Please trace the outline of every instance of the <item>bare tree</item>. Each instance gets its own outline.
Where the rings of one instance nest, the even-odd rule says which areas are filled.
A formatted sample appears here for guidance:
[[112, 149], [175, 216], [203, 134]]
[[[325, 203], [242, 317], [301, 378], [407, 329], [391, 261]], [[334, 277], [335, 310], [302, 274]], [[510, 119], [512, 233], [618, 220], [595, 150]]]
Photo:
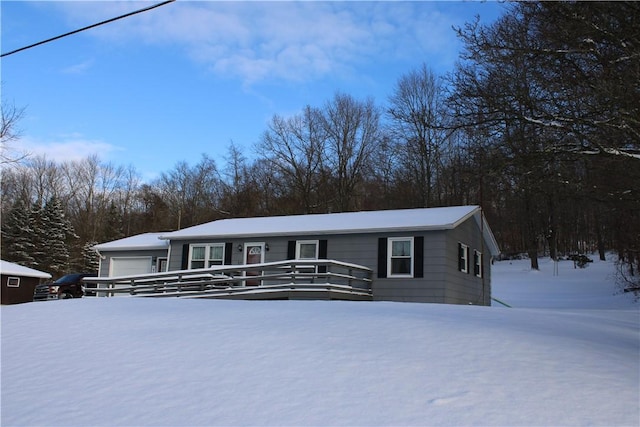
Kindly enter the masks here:
[[321, 112], [324, 131], [326, 135], [326, 149], [323, 164], [325, 169], [331, 176], [330, 187], [333, 193], [333, 209], [340, 211], [347, 211], [360, 208], [360, 199], [362, 195], [358, 191], [370, 171], [372, 159], [378, 149], [382, 136], [380, 124], [380, 112], [372, 100], [358, 101], [349, 95], [338, 93], [331, 100], [327, 102]]
[[407, 175], [411, 177], [408, 183], [416, 189], [413, 198], [418, 206], [427, 207], [434, 205], [437, 199], [433, 194], [441, 167], [443, 151], [447, 143], [447, 133], [443, 126], [443, 122], [446, 109], [443, 89], [433, 72], [423, 64], [421, 68], [410, 72], [401, 77], [397, 82], [393, 93], [389, 98], [390, 105], [386, 111], [391, 121], [390, 126], [392, 136], [399, 145], [398, 153], [401, 157], [400, 161]]
[[214, 160], [203, 154], [201, 160], [196, 166], [191, 167], [184, 161], [178, 162], [173, 170], [162, 174], [154, 185], [172, 213], [175, 226], [179, 229], [214, 219], [218, 215], [217, 207], [220, 191], [220, 177]]
[[18, 128], [18, 124], [23, 117], [25, 112], [24, 108], [18, 108], [13, 104], [3, 101], [0, 110], [0, 165], [19, 162], [29, 155], [16, 149], [11, 145], [20, 138], [20, 131]]
[[292, 189], [291, 196], [296, 202], [295, 210], [304, 213], [317, 211], [319, 203], [319, 178], [321, 171], [322, 160], [325, 149], [325, 131], [322, 125], [321, 117], [318, 110], [307, 106], [301, 114], [286, 119], [277, 115], [273, 117], [258, 146], [258, 151], [264, 159], [268, 161], [277, 172], [284, 180], [283, 185]]
[[[458, 32], [465, 45], [465, 51], [452, 79], [455, 90], [451, 99], [458, 123], [485, 142], [482, 158], [490, 160], [502, 180], [497, 186], [510, 190], [511, 194], [501, 197], [494, 190], [491, 203], [510, 210], [512, 217], [504, 223], [515, 223], [535, 269], [538, 251], [548, 251], [555, 257], [558, 244], [568, 251], [584, 251], [592, 245], [602, 247], [606, 231], [616, 244], [620, 256], [637, 259], [640, 197], [635, 182], [640, 178], [636, 164], [640, 158], [640, 6], [633, 2], [525, 2], [511, 4], [505, 15], [489, 26], [469, 24]], [[625, 172], [611, 175], [612, 169]]]

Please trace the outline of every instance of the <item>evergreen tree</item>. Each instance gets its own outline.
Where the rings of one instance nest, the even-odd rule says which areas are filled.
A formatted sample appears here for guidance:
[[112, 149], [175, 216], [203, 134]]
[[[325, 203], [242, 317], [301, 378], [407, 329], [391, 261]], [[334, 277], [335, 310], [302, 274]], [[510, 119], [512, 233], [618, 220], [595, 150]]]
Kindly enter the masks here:
[[77, 237], [69, 220], [66, 218], [60, 202], [57, 198], [53, 197], [45, 204], [42, 216], [42, 226], [40, 235], [42, 236], [42, 245], [44, 252], [42, 260], [44, 265], [48, 266], [48, 271], [55, 275], [61, 275], [67, 272], [69, 268], [70, 255], [69, 246], [71, 238]]
[[19, 199], [14, 205], [8, 214], [2, 230], [2, 259], [16, 263], [25, 266], [31, 267], [35, 266], [35, 261], [33, 256], [35, 245], [33, 241], [33, 229], [32, 218], [28, 204], [24, 199]]
[[47, 238], [44, 232], [43, 219], [44, 211], [41, 204], [35, 201], [31, 206], [29, 213], [32, 229], [31, 238], [34, 245], [32, 255], [34, 259], [33, 263], [33, 267], [44, 271], [48, 271], [47, 251], [45, 246]]
[[99, 266], [99, 255], [91, 248], [99, 243], [95, 241], [91, 241], [84, 244], [82, 250], [82, 256], [80, 264], [76, 266], [77, 271], [89, 273], [95, 273], [97, 274]]

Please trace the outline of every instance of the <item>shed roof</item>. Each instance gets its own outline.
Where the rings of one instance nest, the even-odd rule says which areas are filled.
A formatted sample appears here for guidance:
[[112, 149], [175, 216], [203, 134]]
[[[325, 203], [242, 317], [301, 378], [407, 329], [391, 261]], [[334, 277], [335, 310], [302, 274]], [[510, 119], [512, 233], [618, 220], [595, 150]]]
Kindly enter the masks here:
[[23, 277], [30, 277], [48, 279], [52, 278], [51, 274], [10, 262], [2, 260], [0, 260], [0, 273], [4, 275], [11, 275]]
[[[480, 221], [480, 206], [457, 206], [448, 207], [409, 209], [318, 214], [226, 219], [218, 220], [172, 232], [162, 234], [159, 239], [176, 240], [211, 238], [219, 238], [299, 235], [350, 234], [366, 232], [416, 231], [452, 229], [475, 214]], [[491, 252], [496, 254], [500, 252], [489, 228], [483, 218], [485, 238], [490, 245]]]
[[169, 242], [165, 240], [160, 240], [159, 237], [165, 233], [160, 233], [156, 232], [154, 233], [145, 233], [113, 241], [100, 244], [93, 246], [93, 250], [104, 251], [137, 250], [166, 250], [169, 246]]

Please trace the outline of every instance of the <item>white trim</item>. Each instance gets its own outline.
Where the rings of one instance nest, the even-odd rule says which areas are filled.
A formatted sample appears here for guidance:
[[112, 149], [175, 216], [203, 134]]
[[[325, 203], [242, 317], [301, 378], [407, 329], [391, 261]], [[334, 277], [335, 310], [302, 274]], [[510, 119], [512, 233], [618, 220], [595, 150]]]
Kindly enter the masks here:
[[266, 243], [264, 242], [246, 242], [245, 244], [244, 242], [243, 257], [243, 263], [247, 265], [247, 248], [250, 246], [258, 246], [261, 248], [260, 251], [261, 259], [260, 263], [264, 263], [265, 261], [265, 249]]
[[[259, 264], [263, 264], [265, 261], [265, 252], [266, 242], [244, 242], [243, 258], [243, 262], [245, 265], [249, 265], [247, 258], [248, 254], [247, 249], [249, 247], [260, 247], [260, 260]], [[248, 277], [247, 272], [250, 270], [246, 269], [243, 272], [244, 277]], [[262, 281], [260, 281], [259, 286], [262, 285]], [[258, 273], [262, 276], [262, 271]], [[247, 282], [244, 282], [245, 287]]]
[[[406, 236], [404, 237], [391, 237], [387, 238], [387, 277], [392, 278], [414, 278], [414, 236]], [[394, 274], [392, 269], [393, 249], [393, 242], [400, 242], [404, 242], [409, 241], [410, 253], [409, 257], [410, 265], [410, 273]]]
[[[469, 258], [469, 246], [461, 242], [458, 242], [457, 250], [457, 254], [458, 270], [464, 273], [469, 273], [469, 267], [470, 263]], [[464, 260], [464, 263], [462, 267], [460, 265], [462, 260]], [[462, 257], [460, 253], [460, 249], [462, 249]]]
[[[476, 277], [482, 278], [483, 274], [483, 263], [482, 256], [483, 258], [482, 252], [478, 252], [480, 251], [474, 249], [474, 273]], [[478, 271], [476, 274], [476, 266]], [[477, 263], [476, 261], [476, 256], [478, 261]]]
[[[222, 247], [222, 258], [220, 259], [221, 263], [218, 265], [224, 265], [225, 253], [225, 243], [221, 242], [214, 243], [193, 243], [189, 245], [189, 251], [187, 269], [193, 269], [192, 265], [193, 259], [193, 248], [198, 247], [205, 247], [204, 259], [199, 261], [203, 261], [204, 263], [202, 267], [196, 267], [199, 268], [208, 268], [212, 266], [207, 264], [215, 259], [211, 259], [211, 248], [216, 247]], [[214, 260], [217, 261], [217, 259]]]
[[[156, 262], [156, 272], [164, 272], [168, 271], [168, 257], [157, 257]], [[164, 261], [165, 263], [165, 268], [164, 270], [160, 268], [161, 262]]]
[[[10, 276], [11, 277], [7, 277], [7, 279], [6, 286], [9, 287], [16, 288], [20, 286], [20, 277], [16, 277]], [[14, 284], [11, 284], [12, 280], [10, 279], [14, 279], [18, 282]]]
[[[297, 240], [296, 243], [296, 247], [295, 258], [298, 259], [319, 259], [319, 240]], [[301, 258], [300, 253], [301, 245], [306, 245], [313, 244], [315, 245], [315, 254], [313, 258]]]

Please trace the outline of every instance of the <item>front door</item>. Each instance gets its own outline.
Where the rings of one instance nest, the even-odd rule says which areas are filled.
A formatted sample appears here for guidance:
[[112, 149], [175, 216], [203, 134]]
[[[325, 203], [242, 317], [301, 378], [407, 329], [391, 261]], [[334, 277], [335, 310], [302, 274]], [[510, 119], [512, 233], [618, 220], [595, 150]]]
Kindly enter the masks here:
[[[244, 252], [245, 254], [245, 265], [263, 263], [264, 261], [265, 244], [262, 242], [258, 243], [246, 243]], [[262, 282], [259, 280], [245, 280], [245, 286], [259, 286]], [[258, 276], [262, 274], [262, 272], [258, 270], [246, 270], [245, 276]]]

